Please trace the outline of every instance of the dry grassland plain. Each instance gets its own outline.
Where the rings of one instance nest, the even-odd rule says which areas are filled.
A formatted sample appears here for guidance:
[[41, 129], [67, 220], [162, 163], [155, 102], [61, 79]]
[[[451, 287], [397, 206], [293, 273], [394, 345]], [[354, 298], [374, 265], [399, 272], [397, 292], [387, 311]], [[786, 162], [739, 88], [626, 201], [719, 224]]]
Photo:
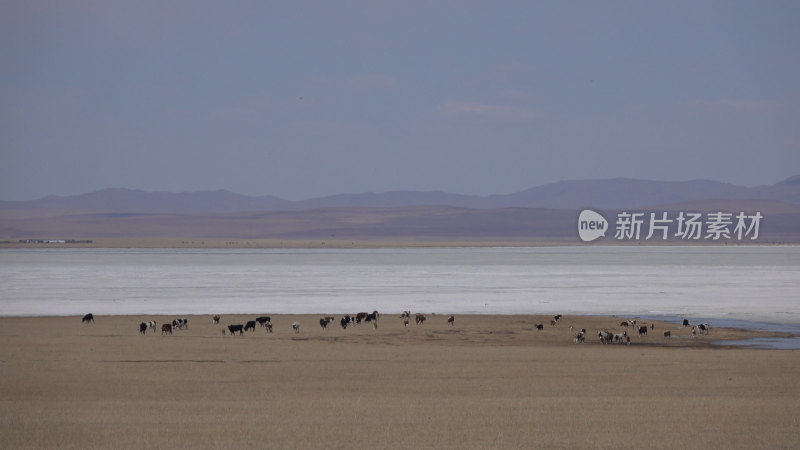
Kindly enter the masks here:
[[[710, 336], [691, 337], [690, 331], [675, 323], [656, 322], [646, 338], [631, 331], [631, 345], [601, 345], [596, 336], [598, 329], [621, 330], [619, 317], [566, 317], [555, 327], [543, 316], [456, 316], [454, 326], [447, 325], [445, 316], [429, 315], [426, 323], [405, 328], [397, 314], [384, 314], [377, 329], [364, 325], [344, 330], [337, 324], [324, 331], [319, 324], [320, 315], [272, 316], [273, 334], [260, 327], [242, 336], [223, 334], [224, 326], [252, 320], [255, 316], [223, 316], [221, 325], [212, 325], [211, 316], [188, 316], [189, 328], [162, 336], [160, 326], [174, 316], [97, 316], [95, 324], [83, 324], [79, 317], [0, 318], [0, 441], [5, 448], [554, 448], [800, 448], [800, 351], [760, 350], [712, 346], [712, 340], [752, 337], [766, 333], [712, 328]], [[589, 330], [586, 344], [575, 344], [569, 326]], [[140, 335], [137, 325], [144, 320], [157, 320], [159, 330]], [[298, 334], [290, 326], [295, 320], [302, 324]], [[674, 334], [669, 340], [662, 335], [668, 329]], [[535, 323], [544, 323], [544, 330], [536, 331]]]

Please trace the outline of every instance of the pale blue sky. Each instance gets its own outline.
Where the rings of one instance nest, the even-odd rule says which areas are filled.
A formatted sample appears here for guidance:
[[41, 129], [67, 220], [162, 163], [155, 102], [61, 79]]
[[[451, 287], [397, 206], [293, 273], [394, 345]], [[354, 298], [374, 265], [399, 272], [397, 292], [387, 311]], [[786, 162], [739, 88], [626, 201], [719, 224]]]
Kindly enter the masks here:
[[771, 184], [800, 171], [800, 2], [672, 1], [553, 1], [253, 2], [181, 1], [0, 1], [0, 200], [29, 200], [50, 194], [71, 195], [111, 187], [181, 192], [222, 188], [248, 195], [275, 195], [294, 200], [333, 194], [401, 190], [438, 190], [466, 194], [504, 194], [559, 180], [624, 177], [664, 180], [710, 179], [745, 185]]

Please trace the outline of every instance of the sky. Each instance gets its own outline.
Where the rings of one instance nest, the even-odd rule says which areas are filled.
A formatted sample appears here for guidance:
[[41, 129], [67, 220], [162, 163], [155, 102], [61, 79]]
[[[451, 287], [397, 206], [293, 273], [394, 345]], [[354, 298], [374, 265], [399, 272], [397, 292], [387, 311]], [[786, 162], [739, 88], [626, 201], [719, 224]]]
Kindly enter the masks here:
[[800, 1], [759, 1], [230, 1], [4, 0], [0, 2], [0, 200], [30, 200], [50, 195], [76, 195], [110, 187], [177, 192], [224, 189], [244, 195], [275, 195], [292, 201], [334, 194], [410, 190], [485, 195], [510, 193], [562, 180], [626, 177], [670, 181], [707, 179], [747, 186], [774, 184], [800, 171]]

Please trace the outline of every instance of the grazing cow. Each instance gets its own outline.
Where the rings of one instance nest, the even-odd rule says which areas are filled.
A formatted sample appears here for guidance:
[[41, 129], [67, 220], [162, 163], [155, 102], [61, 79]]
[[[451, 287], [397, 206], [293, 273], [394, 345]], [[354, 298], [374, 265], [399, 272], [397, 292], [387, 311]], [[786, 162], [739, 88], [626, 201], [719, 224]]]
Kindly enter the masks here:
[[452, 315], [450, 315], [447, 320], [447, 322], [450, 326], [454, 326], [454, 316]]
[[699, 331], [700, 334], [708, 334], [711, 328], [709, 324], [705, 323], [706, 324], [699, 324], [697, 327]]
[[669, 331], [664, 331], [663, 336], [664, 334], [664, 338], [670, 338], [671, 336], [671, 331], [667, 330]]
[[685, 327], [689, 327], [691, 326], [689, 320], [687, 319], [683, 319], [683, 326]]
[[327, 318], [320, 318], [319, 321], [321, 327], [325, 330], [327, 330], [327, 329], [329, 322]]
[[299, 333], [300, 329], [300, 325], [299, 322], [296, 321], [292, 323], [292, 327], [295, 332], [295, 333]]
[[426, 316], [422, 314], [418, 313], [417, 315], [416, 313], [415, 320], [416, 324], [418, 325], [422, 324], [426, 320]]
[[647, 326], [640, 326], [638, 330], [640, 338], [642, 336], [647, 336], [648, 328]]
[[271, 321], [271, 317], [267, 316], [256, 317], [255, 321], [259, 323], [259, 325], [263, 327], [266, 323]]
[[351, 317], [348, 315], [344, 315], [340, 320], [340, 324], [343, 329], [346, 329], [348, 325], [350, 325], [352, 321]]
[[268, 333], [272, 333], [273, 331], [272, 325], [270, 321], [266, 322], [264, 326], [265, 326], [266, 330]]
[[628, 338], [627, 331], [623, 331], [623, 333], [614, 334], [613, 339], [614, 342], [620, 344], [627, 341], [628, 343], [630, 342]]
[[183, 318], [173, 319], [172, 325], [174, 329], [188, 329], [188, 320]]
[[254, 332], [256, 325], [256, 321], [252, 320], [254, 321], [247, 321], [244, 327], [244, 331], [249, 331]]
[[372, 312], [374, 313], [367, 314], [367, 315], [365, 318], [365, 322], [369, 323], [378, 320], [378, 316], [379, 316], [377, 311]]
[[622, 327], [626, 327], [625, 328], [629, 327], [629, 323], [626, 321], [624, 321], [620, 323], [621, 328]]
[[602, 331], [598, 331], [598, 336], [602, 344], [610, 344], [612, 341], [613, 335], [609, 332], [604, 330]]
[[535, 326], [538, 331], [542, 331], [544, 327], [543, 324], [536, 324]]
[[167, 333], [172, 334], [172, 325], [168, 323], [164, 324], [162, 324], [162, 328], [161, 329], [162, 335], [166, 334]]
[[555, 327], [557, 323], [555, 320], [551, 320], [550, 322], [550, 326], [553, 327]]
[[82, 322], [89, 323], [89, 322], [94, 323], [94, 317], [92, 313], [89, 313], [82, 317]]
[[363, 320], [365, 320], [368, 314], [369, 313], [364, 312], [360, 312], [356, 314], [355, 321], [356, 324], [360, 324]]
[[228, 328], [230, 335], [234, 335], [238, 331], [239, 335], [243, 335], [244, 327], [242, 324], [236, 324], [234, 325], [229, 325]]
[[575, 336], [575, 343], [584, 343], [585, 341], [585, 335], [586, 335], [585, 331], [580, 331], [582, 332], [578, 332]]
[[558, 314], [554, 316], [554, 320], [557, 322], [561, 321], [562, 317], [562, 314]]
[[219, 324], [220, 320], [221, 319], [219, 315], [216, 315], [212, 317], [212, 323], [215, 324]]
[[144, 335], [146, 332], [148, 327], [147, 323], [143, 322], [141, 322], [139, 326], [139, 332]]

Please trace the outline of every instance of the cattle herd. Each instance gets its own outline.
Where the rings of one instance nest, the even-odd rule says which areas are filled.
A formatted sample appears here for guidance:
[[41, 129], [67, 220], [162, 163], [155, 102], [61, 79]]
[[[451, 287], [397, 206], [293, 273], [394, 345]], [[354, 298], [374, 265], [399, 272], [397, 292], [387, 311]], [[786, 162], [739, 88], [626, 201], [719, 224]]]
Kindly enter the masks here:
[[[631, 340], [628, 330], [633, 330], [641, 337], [648, 337], [648, 331], [655, 330], [655, 324], [637, 323], [637, 319], [629, 319], [619, 323], [620, 332], [613, 332], [606, 329], [597, 331], [597, 337], [600, 344], [630, 344]], [[255, 332], [257, 326], [265, 329], [268, 334], [273, 332], [272, 320], [270, 316], [260, 316], [241, 324], [228, 324], [227, 329], [227, 335], [242, 335], [246, 332]], [[339, 318], [338, 322], [342, 329], [363, 324], [371, 324], [374, 329], [378, 328], [379, 311], [373, 311], [372, 313], [362, 312], [352, 315], [344, 315]], [[168, 323], [163, 323], [161, 327], [161, 335], [172, 335], [174, 331], [188, 329], [188, 319], [182, 318], [177, 318]], [[688, 319], [683, 319], [682, 326], [691, 330], [691, 337], [701, 334], [709, 334], [711, 327], [708, 323], [692, 325]], [[576, 332], [574, 326], [570, 325], [569, 329], [575, 343], [585, 343], [588, 335], [587, 329], [583, 328]], [[139, 333], [145, 335], [150, 331], [156, 334], [157, 324], [155, 320], [139, 322], [138, 329]], [[319, 319], [319, 324], [323, 331], [336, 323], [336, 316], [324, 316]], [[403, 311], [400, 318], [404, 327], [408, 327], [412, 318], [411, 311]], [[427, 318], [424, 314], [418, 313], [413, 316], [414, 321], [418, 326], [423, 325]], [[559, 313], [550, 320], [550, 327], [556, 327], [562, 322], [563, 316]], [[82, 317], [82, 323], [95, 323], [94, 315], [90, 313]], [[290, 325], [294, 333], [300, 333], [300, 324], [297, 320]], [[446, 317], [446, 325], [455, 326], [455, 318], [453, 314]], [[678, 336], [673, 335], [673, 330], [667, 330], [662, 333], [665, 340]], [[532, 326], [539, 332], [543, 332], [545, 328], [544, 323], [537, 323]], [[212, 324], [219, 325], [222, 317], [215, 314], [212, 318]], [[225, 328], [221, 334], [226, 334]]]

